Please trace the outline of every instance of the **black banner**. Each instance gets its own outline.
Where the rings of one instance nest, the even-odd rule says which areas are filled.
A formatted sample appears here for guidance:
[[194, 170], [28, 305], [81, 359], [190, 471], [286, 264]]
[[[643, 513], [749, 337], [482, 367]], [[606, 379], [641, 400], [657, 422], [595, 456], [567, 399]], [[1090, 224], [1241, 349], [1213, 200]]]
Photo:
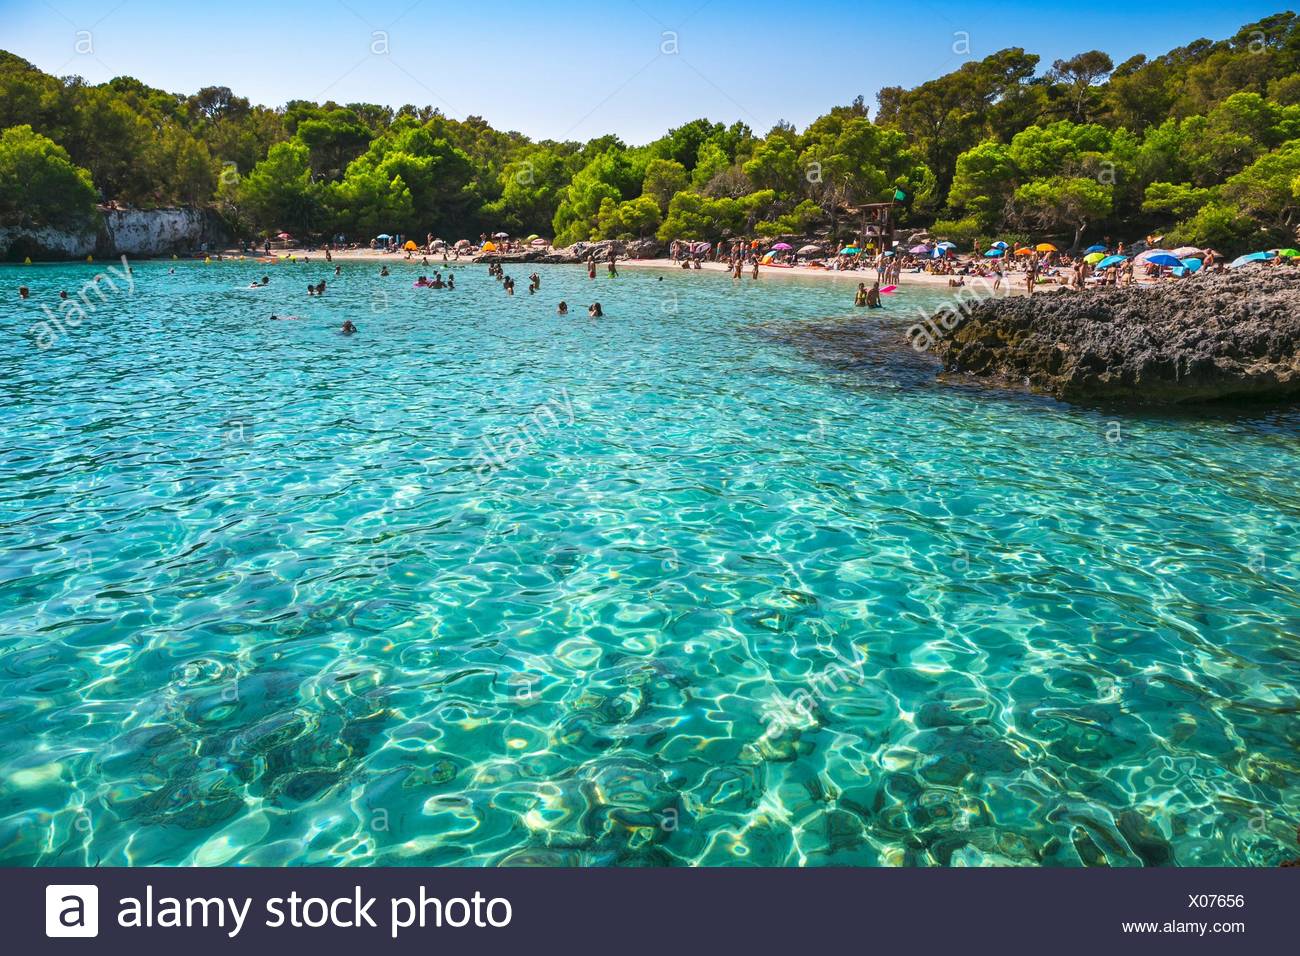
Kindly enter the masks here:
[[951, 870], [258, 869], [0, 869], [6, 952], [92, 952], [98, 944], [118, 953], [272, 952], [306, 946], [312, 954], [350, 952], [358, 946], [415, 952], [497, 953], [592, 951], [624, 953], [804, 953], [813, 949], [931, 954], [948, 947], [998, 947], [997, 952], [1282, 952], [1296, 949], [1295, 907], [1300, 869]]

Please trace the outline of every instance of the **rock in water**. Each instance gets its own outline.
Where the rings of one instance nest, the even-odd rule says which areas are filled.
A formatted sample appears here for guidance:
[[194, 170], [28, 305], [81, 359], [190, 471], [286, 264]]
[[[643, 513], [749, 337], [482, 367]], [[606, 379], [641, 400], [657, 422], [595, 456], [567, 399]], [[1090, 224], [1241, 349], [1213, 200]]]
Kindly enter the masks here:
[[1256, 266], [1221, 275], [1203, 275], [1147, 287], [1038, 294], [1031, 297], [968, 297], [958, 315], [936, 316], [933, 342], [928, 334], [913, 340], [940, 357], [945, 373], [976, 377], [1006, 385], [1024, 386], [1067, 400], [1117, 400], [1140, 403], [1190, 403], [1229, 400], [1293, 401], [1300, 397], [1300, 268]]

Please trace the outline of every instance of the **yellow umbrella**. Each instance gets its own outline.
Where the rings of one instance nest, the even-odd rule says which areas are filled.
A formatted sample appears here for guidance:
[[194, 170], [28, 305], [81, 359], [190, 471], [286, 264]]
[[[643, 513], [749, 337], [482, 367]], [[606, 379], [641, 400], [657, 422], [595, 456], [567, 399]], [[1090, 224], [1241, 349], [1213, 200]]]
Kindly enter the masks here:
[[489, 241], [484, 243], [482, 247], [482, 251], [487, 252], [491, 252], [496, 251], [496, 246], [493, 242]]
[[404, 249], [409, 251], [413, 251], [418, 249], [417, 244], [412, 240], [408, 240], [404, 245]]
[[1039, 252], [1055, 252], [1059, 251], [1056, 246], [1050, 243], [1040, 243], [1034, 248]]

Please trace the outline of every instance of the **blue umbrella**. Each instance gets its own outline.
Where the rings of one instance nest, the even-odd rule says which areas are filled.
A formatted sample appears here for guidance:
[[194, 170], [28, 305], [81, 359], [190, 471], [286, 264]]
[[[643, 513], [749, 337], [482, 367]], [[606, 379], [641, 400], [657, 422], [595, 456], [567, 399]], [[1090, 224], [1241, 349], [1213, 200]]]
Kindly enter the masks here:
[[984, 255], [985, 257], [992, 258], [1002, 257], [1005, 254], [1003, 249], [994, 248], [987, 251]]
[[392, 237], [388, 234], [379, 234], [374, 238], [379, 239], [386, 240]]
[[1098, 252], [1107, 252], [1107, 247], [1103, 245], [1095, 244], [1084, 250], [1085, 254], [1090, 254]]
[[1198, 272], [1203, 266], [1203, 260], [1193, 257], [1189, 257], [1182, 260], [1182, 264], [1191, 272]]
[[1099, 261], [1096, 267], [1098, 269], [1105, 269], [1126, 262], [1128, 257], [1120, 255], [1111, 255]]
[[1252, 262], [1271, 260], [1272, 256], [1270, 253], [1261, 251], [1248, 254], [1239, 257], [1230, 264], [1230, 268], [1236, 268]]
[[1147, 256], [1144, 261], [1160, 267], [1183, 267], [1183, 262], [1171, 253], [1159, 252], [1152, 255]]
[[992, 244], [992, 248], [1004, 250], [1008, 249], [1009, 247], [1007, 243], [1003, 241], [997, 241]]

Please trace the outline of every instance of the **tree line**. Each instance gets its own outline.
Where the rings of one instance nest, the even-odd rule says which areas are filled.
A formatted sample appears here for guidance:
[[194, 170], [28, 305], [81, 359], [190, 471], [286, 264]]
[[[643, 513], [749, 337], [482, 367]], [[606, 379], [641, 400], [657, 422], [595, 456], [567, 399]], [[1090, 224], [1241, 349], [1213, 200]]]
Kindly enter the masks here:
[[102, 201], [142, 206], [209, 205], [240, 238], [286, 230], [298, 237], [344, 234], [360, 241], [383, 231], [457, 238], [494, 230], [551, 236], [558, 245], [604, 238], [710, 239], [816, 233], [851, 238], [862, 204], [897, 199], [900, 220], [967, 245], [1034, 234], [1073, 240], [1163, 232], [1170, 242], [1233, 248], [1294, 243], [1300, 200], [1300, 17], [1286, 11], [1246, 25], [1226, 40], [1200, 40], [1150, 59], [1142, 54], [1117, 65], [1100, 50], [1044, 64], [1019, 47], [999, 51], [911, 89], [890, 86], [878, 92], [874, 118], [861, 95], [799, 129], [783, 121], [761, 136], [746, 125], [694, 120], [643, 146], [629, 146], [611, 134], [585, 142], [541, 140], [495, 129], [480, 116], [456, 120], [428, 107], [293, 101], [274, 109], [253, 104], [226, 87], [208, 87], [188, 96], [153, 89], [128, 76], [91, 86], [77, 77], [51, 77], [13, 54], [0, 51], [0, 224], [90, 229]]

